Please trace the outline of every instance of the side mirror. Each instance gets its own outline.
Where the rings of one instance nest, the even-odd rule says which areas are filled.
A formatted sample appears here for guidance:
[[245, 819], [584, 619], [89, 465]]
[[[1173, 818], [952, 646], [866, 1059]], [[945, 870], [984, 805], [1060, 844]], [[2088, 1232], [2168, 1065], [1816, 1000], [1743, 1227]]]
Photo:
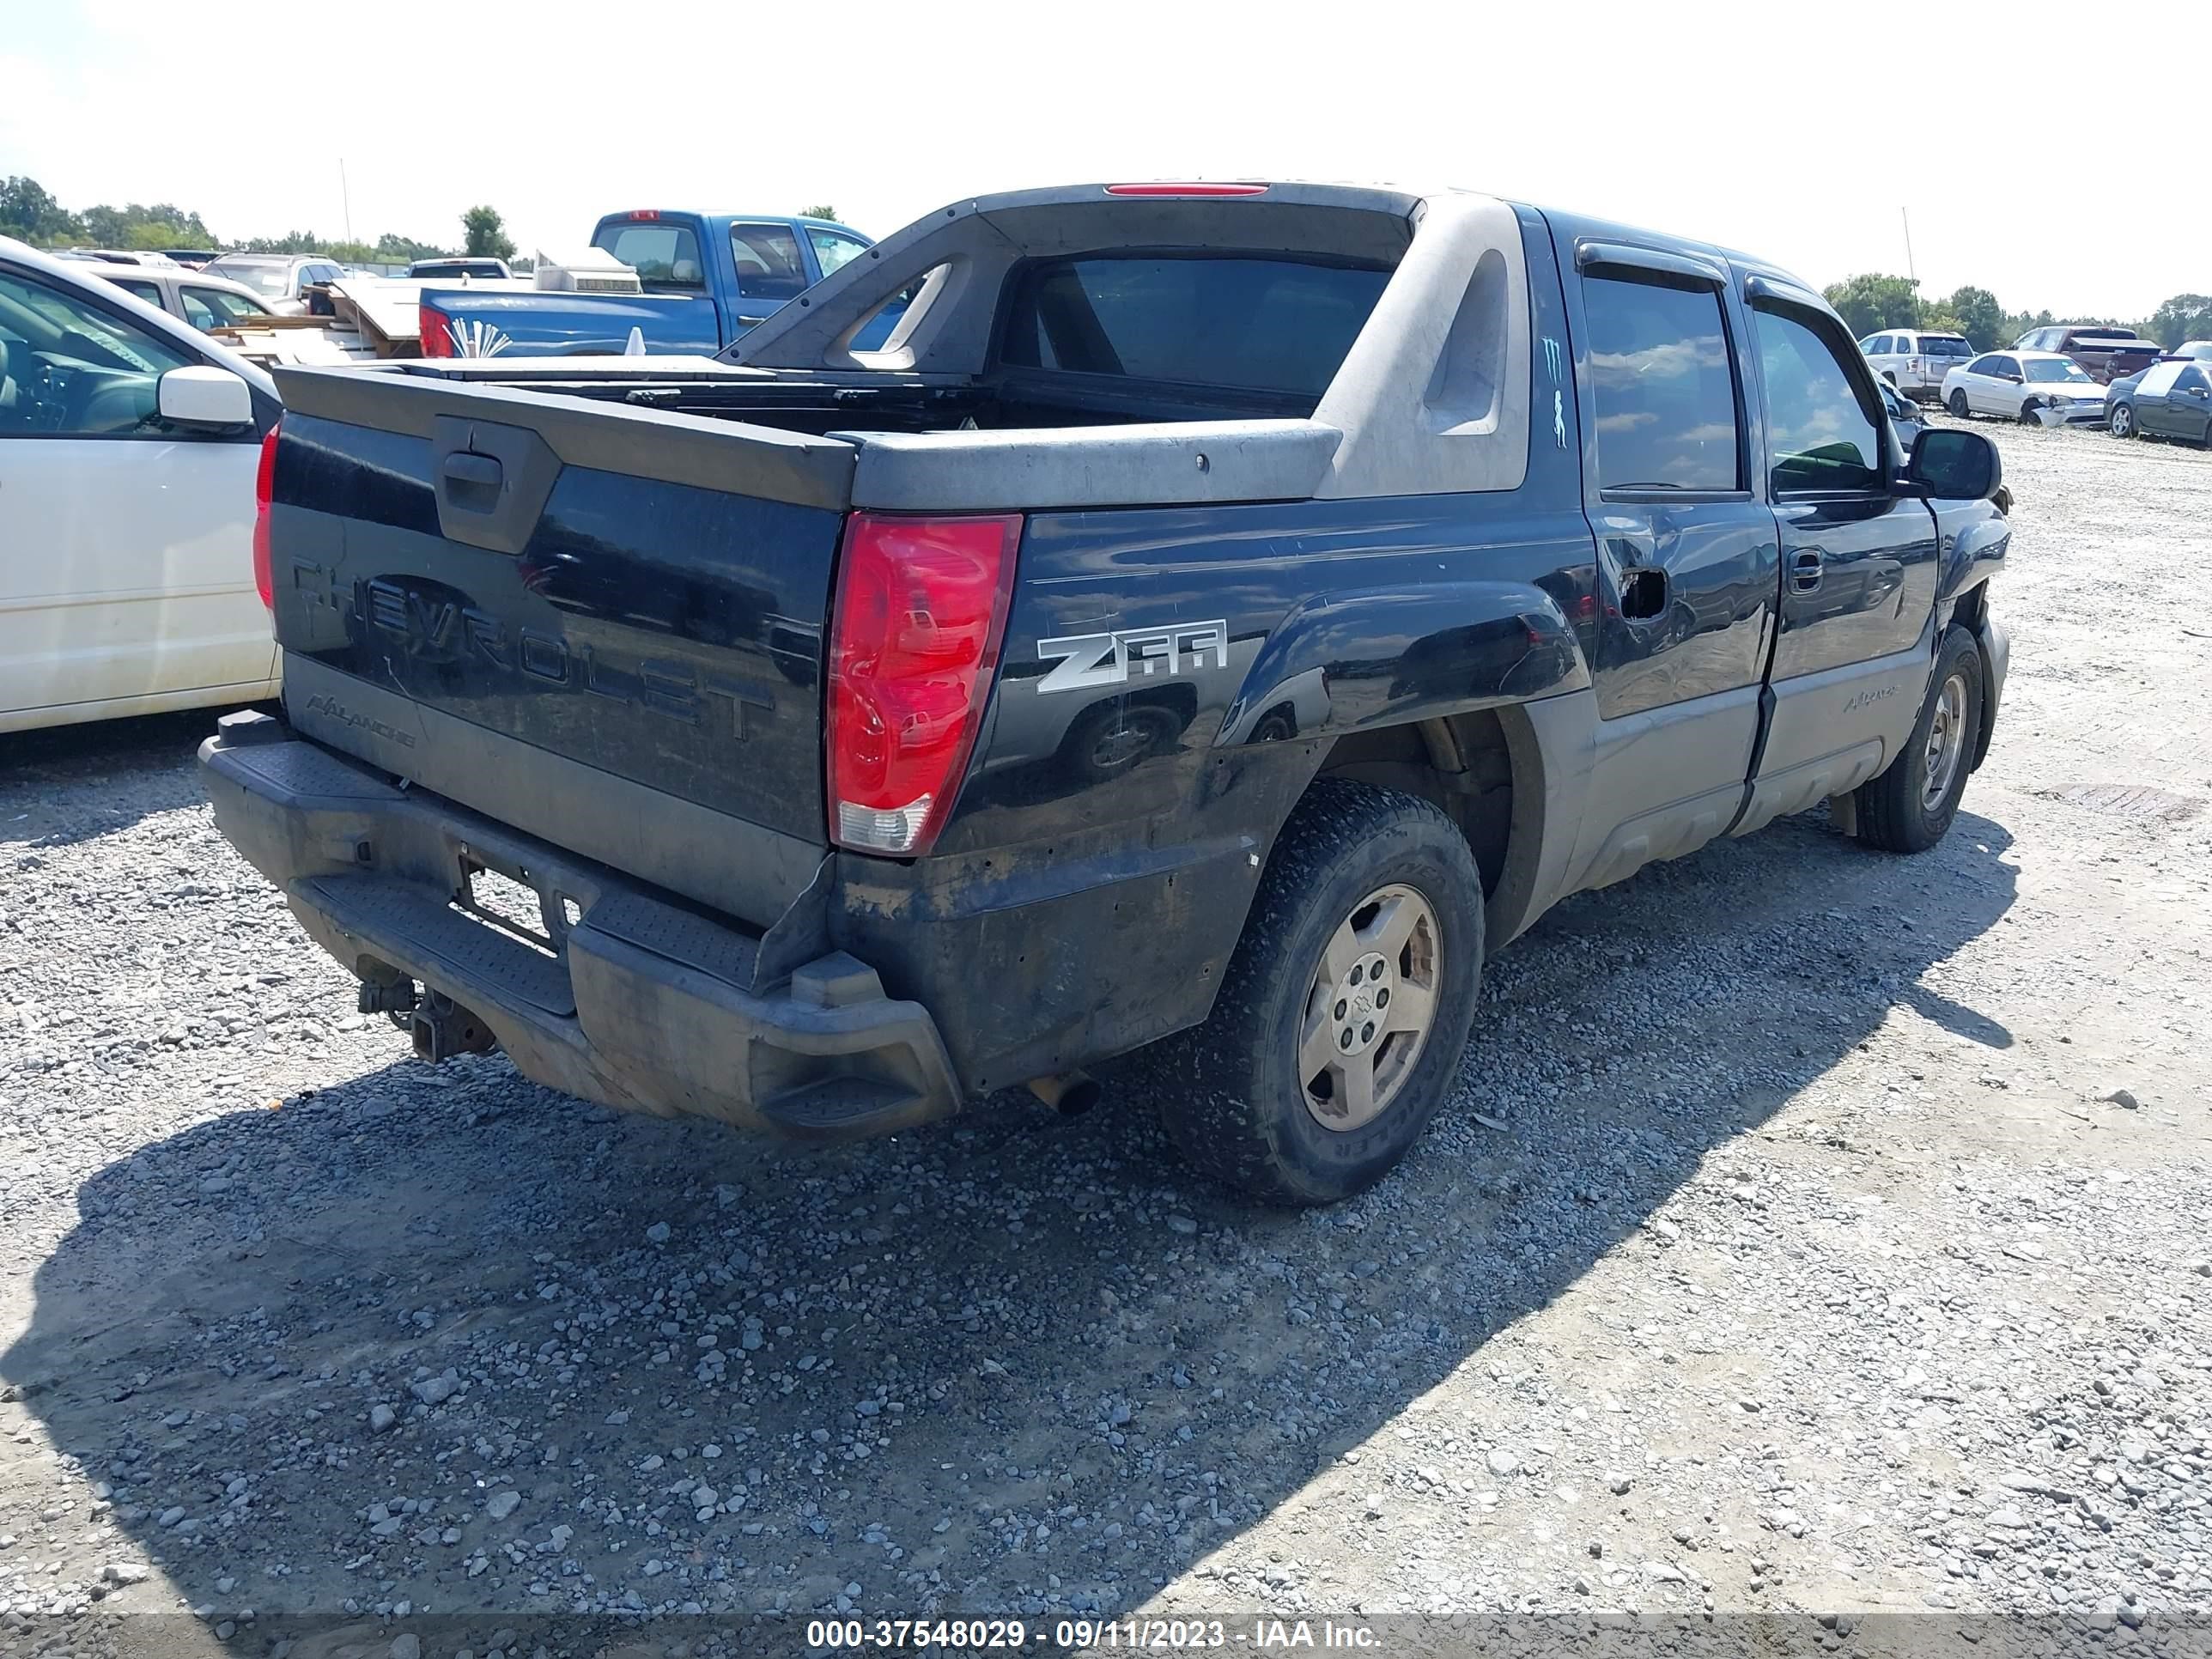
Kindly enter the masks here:
[[1915, 441], [1907, 467], [1907, 481], [1922, 495], [1940, 499], [1966, 500], [1993, 498], [2002, 486], [2001, 455], [1995, 443], [1986, 435], [1954, 428], [1930, 428], [1923, 431]]
[[191, 366], [167, 371], [158, 380], [157, 404], [159, 416], [165, 422], [197, 428], [227, 429], [252, 424], [254, 417], [251, 390], [245, 380], [234, 374], [210, 366]]

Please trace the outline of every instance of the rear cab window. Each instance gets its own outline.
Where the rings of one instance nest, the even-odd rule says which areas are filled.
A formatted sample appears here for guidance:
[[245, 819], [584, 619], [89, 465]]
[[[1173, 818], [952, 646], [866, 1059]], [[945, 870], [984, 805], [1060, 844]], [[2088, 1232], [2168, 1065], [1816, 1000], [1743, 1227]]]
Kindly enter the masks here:
[[826, 278], [866, 251], [869, 245], [859, 238], [817, 226], [808, 226], [806, 234], [813, 247], [822, 276]]
[[729, 232], [740, 296], [749, 299], [783, 300], [795, 297], [810, 285], [798, 238], [791, 227], [779, 224], [734, 223]]
[[1388, 267], [1310, 257], [1113, 253], [1035, 261], [1012, 278], [997, 359], [1004, 368], [1090, 379], [1163, 382], [1253, 396], [1308, 413], [1329, 386], [1391, 276]]
[[1732, 493], [1746, 489], [1734, 363], [1718, 289], [1711, 284], [1654, 271], [1608, 269], [1586, 274], [1582, 284], [1589, 338], [1599, 486], [1605, 489]]
[[648, 292], [702, 293], [707, 284], [696, 234], [688, 225], [655, 221], [617, 221], [602, 225], [594, 234], [592, 245], [636, 270], [642, 287]]

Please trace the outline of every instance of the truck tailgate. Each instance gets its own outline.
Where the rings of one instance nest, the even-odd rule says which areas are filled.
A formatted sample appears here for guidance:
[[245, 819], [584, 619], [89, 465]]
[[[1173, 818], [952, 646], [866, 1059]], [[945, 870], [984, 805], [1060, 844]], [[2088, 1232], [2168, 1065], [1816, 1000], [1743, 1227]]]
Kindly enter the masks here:
[[300, 732], [495, 818], [767, 927], [811, 881], [825, 847], [821, 726], [823, 627], [854, 451], [833, 440], [568, 397], [431, 381], [387, 372], [297, 370], [278, 373], [286, 408], [276, 454], [269, 526], [277, 636], [285, 653], [287, 714]]

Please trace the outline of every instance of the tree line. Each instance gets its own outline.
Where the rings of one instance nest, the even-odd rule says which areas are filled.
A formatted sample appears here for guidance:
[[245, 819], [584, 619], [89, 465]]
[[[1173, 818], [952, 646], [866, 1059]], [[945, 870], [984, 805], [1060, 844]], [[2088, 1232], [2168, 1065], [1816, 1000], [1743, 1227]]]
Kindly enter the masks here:
[[2212, 338], [2212, 295], [2181, 293], [2165, 301], [2148, 319], [2134, 319], [2007, 311], [1989, 289], [1963, 285], [1944, 298], [1923, 298], [1915, 280], [1894, 274], [1858, 274], [1824, 289], [1824, 296], [1844, 321], [1855, 338], [1890, 329], [1915, 329], [1962, 334], [1980, 351], [2006, 347], [2030, 330], [2062, 322], [2130, 327], [2141, 336], [2171, 349], [2185, 340]]
[[459, 249], [387, 232], [373, 242], [329, 239], [305, 230], [229, 241], [216, 235], [198, 213], [169, 204], [97, 205], [77, 210], [68, 210], [37, 181], [25, 175], [0, 177], [0, 233], [40, 247], [78, 246], [153, 252], [175, 248], [321, 255], [347, 264], [400, 264], [459, 253], [513, 260], [517, 251], [497, 210], [487, 205], [472, 206], [460, 216], [464, 235]]

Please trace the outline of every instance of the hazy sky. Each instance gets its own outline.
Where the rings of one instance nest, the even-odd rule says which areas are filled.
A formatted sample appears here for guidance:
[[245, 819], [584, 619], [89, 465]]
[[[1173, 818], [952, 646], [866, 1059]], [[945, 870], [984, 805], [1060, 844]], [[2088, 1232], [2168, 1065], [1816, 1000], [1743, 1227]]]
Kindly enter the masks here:
[[[335, 0], [230, 11], [113, 0], [0, 0], [0, 173], [29, 173], [72, 207], [128, 199], [192, 206], [226, 239], [296, 228], [343, 233], [339, 159], [349, 184], [351, 232], [458, 241], [459, 211], [479, 200], [500, 208], [522, 250], [579, 246], [600, 213], [645, 204], [787, 212], [820, 201], [877, 236], [955, 198], [1006, 188], [1109, 179], [1264, 177], [1457, 184], [1722, 241], [1776, 258], [1819, 285], [1863, 270], [1905, 270], [1904, 208], [1924, 294], [1978, 283], [2010, 307], [2140, 317], [2176, 291], [2212, 292], [2212, 225], [2202, 176], [2212, 141], [2203, 72], [2160, 83], [2160, 42], [2200, 40], [2205, 6], [2153, 1], [2100, 15], [2027, 5], [1632, 4], [1556, 0], [1523, 5], [1029, 3], [625, 4], [617, 0], [467, 5]], [[2147, 65], [2141, 102], [2117, 89], [2118, 61]], [[254, 20], [234, 44], [216, 19]]]

